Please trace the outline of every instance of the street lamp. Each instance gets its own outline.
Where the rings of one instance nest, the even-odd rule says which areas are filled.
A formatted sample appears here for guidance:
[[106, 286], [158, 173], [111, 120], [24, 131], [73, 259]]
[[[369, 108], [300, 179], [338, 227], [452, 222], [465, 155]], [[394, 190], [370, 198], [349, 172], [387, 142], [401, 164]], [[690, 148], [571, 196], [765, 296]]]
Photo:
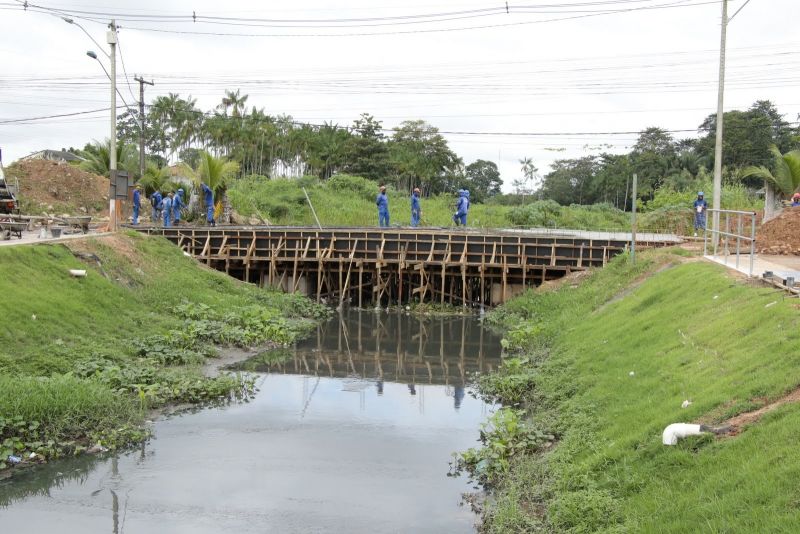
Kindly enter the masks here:
[[113, 231], [117, 229], [116, 201], [114, 193], [116, 184], [117, 164], [116, 141], [116, 50], [117, 38], [115, 20], [111, 21], [107, 35], [107, 42], [110, 47], [110, 54], [105, 53], [100, 45], [85, 28], [70, 18], [62, 17], [64, 21], [81, 29], [110, 60], [110, 75], [106, 70], [94, 51], [87, 51], [87, 56], [98, 61], [109, 78], [111, 82], [110, 134], [109, 163], [110, 184], [109, 191], [109, 230]]

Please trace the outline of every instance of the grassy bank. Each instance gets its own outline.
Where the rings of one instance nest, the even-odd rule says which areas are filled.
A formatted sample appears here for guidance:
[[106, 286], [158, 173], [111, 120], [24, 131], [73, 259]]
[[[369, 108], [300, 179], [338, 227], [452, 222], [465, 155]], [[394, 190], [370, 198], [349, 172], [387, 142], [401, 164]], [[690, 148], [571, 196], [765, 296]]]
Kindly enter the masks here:
[[[0, 469], [10, 454], [27, 458], [34, 452], [42, 459], [78, 452], [98, 442], [111, 448], [144, 438], [141, 424], [148, 409], [176, 402], [201, 402], [247, 396], [252, 390], [252, 381], [243, 376], [227, 373], [211, 379], [202, 375], [204, 360], [217, 355], [216, 345], [248, 347], [267, 343], [291, 343], [327, 312], [304, 298], [262, 290], [202, 267], [165, 240], [131, 233], [99, 238], [90, 238], [65, 244], [0, 248], [0, 287], [4, 308], [0, 331]], [[88, 269], [86, 278], [70, 278], [68, 269]]]
[[[511, 356], [499, 373], [482, 378], [482, 394], [509, 404], [485, 429], [486, 447], [468, 452], [461, 463], [494, 487], [496, 498], [486, 511], [487, 532], [551, 531], [556, 532], [789, 532], [800, 530], [800, 466], [797, 462], [796, 438], [800, 425], [800, 405], [787, 403], [733, 437], [690, 437], [671, 448], [661, 444], [661, 431], [673, 422], [724, 423], [728, 418], [782, 397], [800, 384], [800, 314], [793, 302], [770, 290], [735, 279], [716, 265], [684, 260], [668, 251], [645, 253], [635, 268], [621, 258], [576, 285], [566, 284], [555, 290], [527, 293], [493, 314], [490, 319], [508, 330], [504, 341]], [[684, 399], [693, 403], [682, 409]]]

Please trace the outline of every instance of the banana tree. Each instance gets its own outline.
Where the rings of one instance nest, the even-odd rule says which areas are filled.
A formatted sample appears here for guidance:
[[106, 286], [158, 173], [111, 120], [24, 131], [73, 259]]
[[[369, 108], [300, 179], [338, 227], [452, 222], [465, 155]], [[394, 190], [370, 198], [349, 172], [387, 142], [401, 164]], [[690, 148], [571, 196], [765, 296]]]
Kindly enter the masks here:
[[785, 198], [789, 197], [800, 188], [800, 150], [795, 150], [782, 154], [776, 146], [771, 146], [770, 151], [773, 157], [773, 171], [763, 166], [749, 166], [742, 170], [742, 177], [753, 177], [763, 179], [765, 183], [765, 208], [764, 221], [772, 219], [774, 208], [774, 192]]

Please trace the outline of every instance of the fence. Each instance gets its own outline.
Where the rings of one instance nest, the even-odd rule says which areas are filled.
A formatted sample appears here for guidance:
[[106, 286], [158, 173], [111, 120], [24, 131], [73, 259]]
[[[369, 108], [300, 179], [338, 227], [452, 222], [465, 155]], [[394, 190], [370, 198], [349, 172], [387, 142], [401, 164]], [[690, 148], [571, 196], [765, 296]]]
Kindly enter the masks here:
[[[727, 266], [731, 253], [735, 254], [735, 268], [740, 271], [740, 262], [742, 254], [749, 254], [749, 263], [748, 276], [753, 277], [755, 253], [756, 213], [752, 211], [723, 210], [707, 209], [707, 212], [718, 215], [712, 219], [725, 229], [723, 231], [715, 226], [708, 230], [708, 223], [704, 229], [704, 256], [709, 256], [709, 236], [711, 240], [712, 256], [715, 260], [719, 257], [721, 251], [724, 258], [724, 262]], [[744, 241], [748, 244], [745, 251], [741, 250]], [[735, 252], [732, 251], [732, 245], [735, 240]], [[735, 229], [731, 229], [733, 219]], [[744, 233], [749, 229], [749, 235]], [[745, 222], [748, 217], [750, 222]]]

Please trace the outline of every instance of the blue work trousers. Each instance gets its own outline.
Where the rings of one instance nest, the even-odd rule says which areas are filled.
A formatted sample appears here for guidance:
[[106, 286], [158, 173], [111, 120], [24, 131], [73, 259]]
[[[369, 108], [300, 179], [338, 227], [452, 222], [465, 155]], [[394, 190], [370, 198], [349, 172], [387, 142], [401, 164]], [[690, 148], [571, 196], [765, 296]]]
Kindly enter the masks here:
[[410, 223], [412, 227], [416, 227], [419, 225], [420, 219], [420, 213], [418, 212], [412, 211], [411, 214], [411, 223]]
[[207, 208], [207, 222], [213, 226], [214, 224], [215, 226], [214, 213], [214, 206], [212, 205], [208, 205]]
[[694, 229], [696, 230], [701, 229], [706, 230], [706, 212], [695, 212]]
[[140, 207], [134, 204], [133, 209], [133, 213], [132, 224], [134, 225], [138, 225], [138, 223]]
[[157, 223], [160, 218], [160, 210], [155, 207], [152, 208], [151, 216], [151, 220], [154, 225], [157, 224]]
[[467, 213], [458, 212], [453, 216], [453, 220], [456, 225], [461, 225], [466, 226], [467, 224]]
[[166, 228], [171, 226], [171, 209], [166, 209], [168, 210], [162, 210], [163, 212], [163, 226]]
[[389, 225], [389, 214], [388, 210], [379, 210], [379, 226], [382, 227], [388, 227]]

